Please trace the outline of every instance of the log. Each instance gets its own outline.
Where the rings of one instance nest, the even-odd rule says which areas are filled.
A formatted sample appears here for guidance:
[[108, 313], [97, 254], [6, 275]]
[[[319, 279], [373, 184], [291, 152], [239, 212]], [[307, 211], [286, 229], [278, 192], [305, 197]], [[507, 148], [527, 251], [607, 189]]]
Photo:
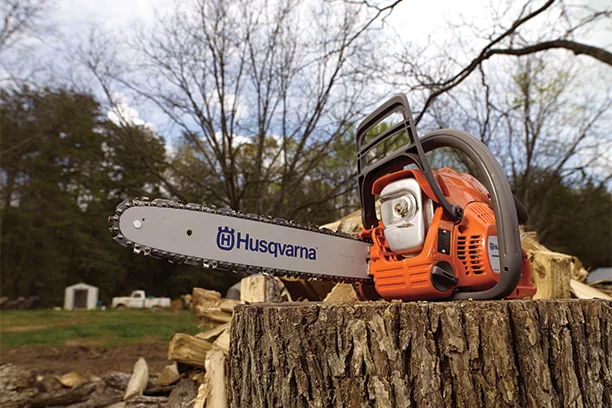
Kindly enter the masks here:
[[60, 406], [74, 404], [85, 400], [92, 394], [96, 387], [96, 385], [92, 383], [86, 383], [88, 384], [83, 384], [74, 388], [70, 388], [51, 394], [42, 393], [37, 395], [29, 401], [29, 407], [34, 408], [54, 406]]
[[236, 306], [231, 332], [227, 390], [230, 407], [399, 407], [595, 407], [612, 406], [612, 302], [601, 300], [569, 300], [544, 300], [425, 302], [361, 302], [353, 304], [313, 303], [254, 304]]
[[168, 399], [167, 403], [166, 408], [182, 408], [187, 407], [193, 404], [197, 396], [198, 384], [190, 378], [183, 378], [172, 391]]
[[204, 368], [206, 355], [213, 345], [207, 341], [206, 341], [190, 335], [181, 333], [175, 333], [170, 340], [168, 352], [168, 359], [192, 366]]

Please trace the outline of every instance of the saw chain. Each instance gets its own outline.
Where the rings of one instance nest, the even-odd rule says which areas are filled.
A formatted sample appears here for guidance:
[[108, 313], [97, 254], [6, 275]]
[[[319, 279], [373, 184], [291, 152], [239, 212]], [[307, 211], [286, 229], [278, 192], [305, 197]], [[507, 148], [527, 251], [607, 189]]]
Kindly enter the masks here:
[[185, 204], [179, 201], [163, 199], [150, 200], [146, 197], [126, 199], [116, 207], [115, 214], [109, 217], [109, 229], [115, 241], [124, 247], [132, 249], [134, 253], [159, 259], [163, 259], [174, 264], [185, 264], [207, 269], [217, 269], [236, 273], [255, 274], [262, 274], [266, 276], [289, 277], [302, 279], [323, 280], [348, 283], [369, 282], [371, 279], [366, 279], [317, 274], [234, 263], [196, 257], [140, 245], [129, 240], [122, 234], [119, 221], [122, 213], [132, 207], [142, 206], [171, 208], [180, 211], [189, 211], [202, 212], [224, 216], [244, 219], [269, 224], [273, 224], [289, 228], [300, 229], [340, 238], [368, 242], [357, 237], [343, 232], [337, 232], [311, 224], [307, 225], [297, 223], [280, 218], [275, 218], [224, 208], [217, 209], [214, 205], [189, 203]]

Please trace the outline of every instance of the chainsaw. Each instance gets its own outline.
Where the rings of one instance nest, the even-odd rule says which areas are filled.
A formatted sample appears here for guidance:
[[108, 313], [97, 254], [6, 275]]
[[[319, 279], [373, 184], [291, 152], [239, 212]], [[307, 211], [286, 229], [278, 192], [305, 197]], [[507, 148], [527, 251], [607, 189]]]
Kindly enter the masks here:
[[[464, 132], [452, 129], [438, 130], [419, 138], [406, 95], [397, 94], [360, 122], [356, 132], [358, 183], [361, 203], [363, 230], [357, 237], [325, 228], [203, 204], [183, 203], [174, 200], [139, 198], [125, 200], [117, 206], [115, 214], [109, 217], [110, 230], [117, 242], [139, 254], [165, 259], [172, 262], [241, 273], [328, 280], [357, 284], [362, 299], [406, 300], [479, 299], [519, 298], [535, 294], [530, 265], [520, 245], [519, 224], [527, 220], [527, 212], [514, 196], [499, 164], [483, 143]], [[458, 149], [471, 159], [483, 184], [472, 176], [446, 168], [432, 171], [425, 154], [443, 147]], [[386, 142], [399, 140], [403, 146], [377, 160], [373, 153]], [[377, 126], [399, 113], [403, 119], [376, 135]]]

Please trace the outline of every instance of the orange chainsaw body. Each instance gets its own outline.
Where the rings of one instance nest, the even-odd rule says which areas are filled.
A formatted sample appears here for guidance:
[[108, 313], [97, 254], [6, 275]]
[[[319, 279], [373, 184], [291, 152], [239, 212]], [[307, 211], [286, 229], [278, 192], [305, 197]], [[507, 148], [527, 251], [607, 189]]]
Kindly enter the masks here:
[[[407, 169], [394, 172], [375, 180], [372, 189], [372, 194], [378, 196], [386, 185], [394, 181], [407, 178], [415, 178], [424, 193], [433, 200], [435, 209], [421, 248], [414, 248], [409, 252], [399, 253], [391, 251], [384, 236], [384, 226], [381, 220], [374, 228], [362, 230], [361, 237], [372, 240], [373, 244], [370, 249], [370, 274], [373, 278], [375, 291], [384, 299], [419, 300], [431, 300], [449, 298], [455, 288], [469, 289], [475, 291], [485, 290], [494, 286], [499, 281], [499, 270], [495, 270], [488, 246], [490, 236], [497, 236], [495, 217], [489, 194], [483, 185], [471, 175], [458, 173], [452, 169], [444, 168], [433, 172], [444, 195], [451, 204], [461, 206], [464, 210], [462, 219], [457, 223], [450, 220], [439, 205], [434, 194], [421, 171]], [[523, 252], [522, 276], [518, 285], [507, 298], [519, 298], [533, 295], [536, 291], [532, 278], [530, 263]], [[456, 284], [444, 291], [437, 289], [432, 280], [432, 267], [443, 262], [451, 264], [456, 280]]]

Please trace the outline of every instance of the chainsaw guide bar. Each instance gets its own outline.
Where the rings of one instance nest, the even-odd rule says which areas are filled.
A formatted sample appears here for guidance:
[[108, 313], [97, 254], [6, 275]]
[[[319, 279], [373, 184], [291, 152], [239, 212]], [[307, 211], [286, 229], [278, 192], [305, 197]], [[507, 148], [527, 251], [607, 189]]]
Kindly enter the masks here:
[[116, 207], [115, 214], [109, 217], [109, 229], [117, 242], [123, 246], [132, 249], [134, 253], [167, 260], [172, 263], [193, 265], [208, 269], [286, 277], [353, 283], [372, 281], [368, 271], [370, 243], [353, 236], [312, 225], [304, 225], [282, 219], [249, 214], [224, 208], [220, 209], [204, 204], [184, 204], [175, 200], [157, 199], [153, 200], [144, 197], [125, 200]]

